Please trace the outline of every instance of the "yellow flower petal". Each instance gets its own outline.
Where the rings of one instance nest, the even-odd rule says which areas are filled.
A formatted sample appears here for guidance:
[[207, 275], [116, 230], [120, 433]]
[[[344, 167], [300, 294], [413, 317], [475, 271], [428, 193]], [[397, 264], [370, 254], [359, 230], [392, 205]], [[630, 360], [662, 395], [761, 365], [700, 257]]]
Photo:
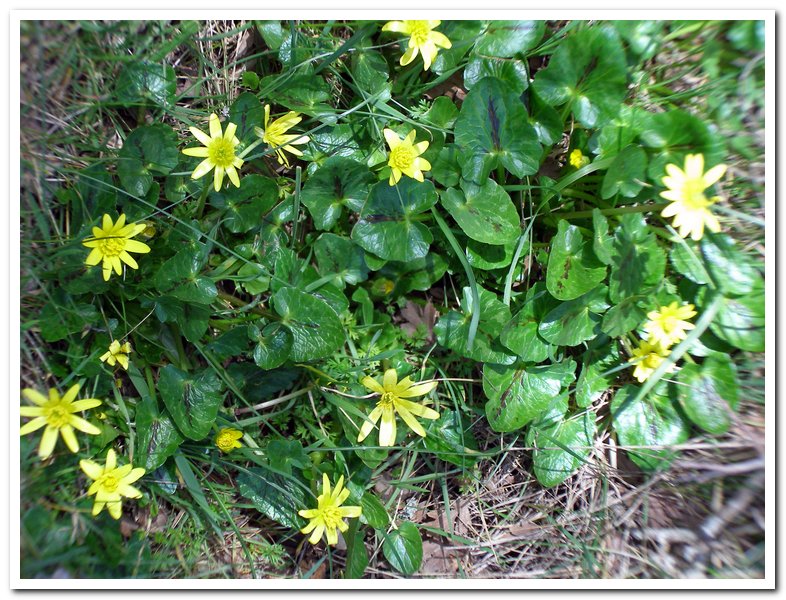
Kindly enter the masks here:
[[23, 397], [29, 401], [39, 406], [42, 406], [47, 403], [47, 397], [42, 394], [36, 390], [29, 388], [24, 388], [22, 392]]
[[42, 436], [38, 452], [39, 456], [42, 460], [48, 458], [52, 453], [58, 437], [58, 429], [51, 426], [47, 426]]
[[74, 430], [70, 425], [66, 425], [60, 428], [60, 433], [64, 441], [71, 452], [76, 453], [79, 449], [79, 445], [76, 438]]
[[383, 409], [380, 422], [379, 445], [385, 447], [389, 447], [395, 445], [396, 433], [396, 420], [392, 409]]
[[103, 467], [94, 461], [82, 459], [79, 464], [82, 470], [89, 478], [93, 480], [97, 480], [103, 473]]
[[24, 425], [20, 429], [20, 436], [28, 434], [33, 432], [39, 429], [47, 424], [46, 417], [40, 416], [30, 421]]

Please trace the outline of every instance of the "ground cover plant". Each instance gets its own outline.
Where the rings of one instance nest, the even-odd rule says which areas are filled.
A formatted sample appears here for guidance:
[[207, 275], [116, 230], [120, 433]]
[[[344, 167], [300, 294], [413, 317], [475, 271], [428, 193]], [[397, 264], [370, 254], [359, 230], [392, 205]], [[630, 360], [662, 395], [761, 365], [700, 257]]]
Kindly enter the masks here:
[[22, 232], [21, 577], [600, 577], [763, 576], [763, 359], [764, 347], [763, 22], [655, 21], [468, 21], [23, 22], [22, 105]]

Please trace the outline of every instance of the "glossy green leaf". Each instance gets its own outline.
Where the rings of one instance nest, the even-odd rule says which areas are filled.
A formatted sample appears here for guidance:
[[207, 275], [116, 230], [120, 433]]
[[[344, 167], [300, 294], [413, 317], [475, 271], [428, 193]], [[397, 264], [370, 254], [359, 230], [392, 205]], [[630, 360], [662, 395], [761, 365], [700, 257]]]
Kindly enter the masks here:
[[[750, 294], [743, 296], [731, 298], [724, 298], [722, 306], [710, 324], [710, 330], [722, 340], [736, 348], [752, 352], [765, 352], [765, 300], [763, 279], [759, 278], [756, 282]], [[698, 304], [700, 310], [703, 296], [701, 294]]]
[[368, 276], [369, 270], [364, 258], [365, 252], [357, 245], [347, 238], [330, 233], [323, 233], [315, 242], [313, 247], [314, 253], [320, 273], [326, 276], [331, 274], [335, 276], [332, 283], [343, 289], [345, 284], [353, 285], [366, 280]]
[[493, 180], [488, 179], [481, 187], [466, 181], [462, 182], [462, 191], [455, 188], [448, 189], [440, 195], [441, 203], [456, 221], [468, 237], [479, 242], [495, 245], [502, 245], [515, 242], [521, 234], [519, 215], [507, 192]]
[[485, 57], [476, 57], [469, 61], [464, 71], [464, 87], [469, 91], [479, 81], [485, 77], [494, 77], [505, 83], [510, 89], [520, 94], [526, 90], [529, 84], [527, 68], [523, 61], [497, 58]]
[[285, 526], [295, 529], [299, 529], [305, 526], [306, 521], [297, 514], [299, 510], [316, 505], [316, 501], [306, 494], [302, 486], [283, 476], [257, 467], [241, 470], [237, 478], [238, 492], [253, 504], [255, 508], [272, 520]]
[[607, 291], [606, 286], [599, 286], [576, 299], [564, 302], [546, 314], [541, 321], [538, 330], [539, 334], [547, 341], [558, 346], [575, 346], [596, 336], [600, 331], [601, 314], [609, 307], [605, 299]]
[[221, 393], [221, 383], [215, 371], [209, 368], [196, 375], [185, 372], [172, 365], [168, 365], [159, 371], [158, 389], [166, 407], [180, 431], [187, 437], [193, 440], [200, 440], [207, 436], [211, 429], [223, 400]]
[[171, 127], [161, 124], [138, 127], [127, 136], [118, 154], [117, 172], [124, 189], [134, 196], [144, 197], [152, 186], [154, 174], [161, 176], [169, 174], [179, 162], [178, 138], [174, 131]]
[[533, 448], [533, 470], [538, 481], [545, 487], [553, 487], [561, 483], [584, 464], [588, 462], [589, 453], [593, 450], [595, 431], [595, 414], [590, 410], [568, 418], [562, 418], [559, 413], [550, 415], [538, 422], [533, 423], [527, 434], [526, 443]]
[[598, 260], [593, 251], [591, 243], [583, 237], [579, 228], [564, 220], [560, 220], [558, 224], [558, 231], [552, 240], [546, 279], [547, 288], [554, 297], [561, 300], [571, 300], [577, 298], [595, 287], [606, 278], [606, 267]]
[[449, 144], [440, 149], [440, 151], [436, 158], [431, 162], [432, 166], [432, 176], [435, 181], [445, 187], [454, 187], [458, 185], [461, 177], [461, 168], [458, 161], [459, 152], [457, 148], [454, 144]]
[[486, 415], [492, 430], [500, 432], [511, 432], [520, 429], [543, 414], [550, 406], [565, 385], [566, 377], [573, 378], [576, 364], [570, 359], [562, 363], [536, 367], [505, 366], [486, 363], [483, 368], [483, 389], [488, 400], [485, 406]]
[[383, 55], [379, 52], [370, 48], [370, 43], [365, 40], [357, 46], [351, 54], [351, 69], [354, 80], [360, 88], [370, 94], [374, 94], [383, 91], [388, 85], [389, 71], [387, 63]]
[[351, 237], [362, 248], [383, 259], [405, 262], [425, 257], [428, 252], [433, 236], [427, 227], [413, 217], [428, 210], [437, 200], [437, 195], [433, 185], [429, 182], [417, 182], [407, 177], [403, 177], [396, 186], [390, 186], [387, 181], [379, 182], [371, 188], [368, 200], [361, 211], [360, 218], [353, 228]]
[[278, 186], [274, 180], [260, 175], [250, 174], [243, 177], [241, 187], [237, 188], [230, 186], [217, 193], [210, 192], [210, 204], [215, 207], [224, 211], [222, 224], [226, 226], [232, 233], [243, 233], [260, 226], [263, 215], [267, 214], [278, 202]]
[[258, 366], [266, 370], [270, 370], [281, 366], [288, 358], [292, 350], [293, 342], [293, 336], [289, 329], [279, 323], [271, 323], [261, 332], [255, 328], [249, 331], [257, 342], [253, 352], [253, 359]]
[[549, 147], [553, 145], [562, 138], [563, 130], [563, 121], [559, 113], [549, 104], [540, 98], [534, 89], [530, 88], [529, 93], [530, 101], [529, 118], [529, 122], [535, 130], [537, 135], [538, 141], [544, 146]]
[[436, 457], [440, 459], [463, 468], [471, 468], [478, 460], [472, 455], [478, 451], [477, 443], [472, 431], [472, 425], [470, 420], [464, 418], [460, 412], [442, 408], [439, 419], [429, 421], [426, 427], [427, 434], [423, 441], [426, 448], [432, 452], [436, 453]]
[[621, 217], [621, 223], [615, 232], [611, 253], [612, 264], [609, 280], [609, 295], [612, 302], [619, 302], [625, 298], [645, 294], [653, 287], [663, 280], [666, 262], [665, 254], [658, 244], [656, 236], [640, 214], [630, 213]]
[[519, 360], [527, 362], [541, 362], [549, 356], [550, 345], [539, 335], [538, 330], [540, 321], [543, 316], [543, 310], [545, 302], [538, 299], [548, 295], [544, 285], [540, 282], [528, 289], [525, 301], [520, 310], [505, 326], [500, 336], [501, 343], [518, 356]]
[[475, 54], [487, 56], [509, 58], [519, 54], [524, 54], [539, 43], [545, 32], [545, 22], [541, 20], [537, 21], [524, 20], [514, 21], [496, 20], [492, 21], [484, 21], [482, 30], [475, 43]]
[[408, 521], [399, 523], [398, 528], [384, 535], [382, 547], [385, 558], [396, 571], [406, 575], [414, 574], [420, 567], [423, 555], [422, 540], [420, 533], [416, 525]]
[[710, 282], [710, 276], [702, 256], [701, 250], [698, 243], [689, 238], [672, 245], [669, 256], [671, 263], [675, 270], [697, 284], [704, 285]]
[[206, 345], [206, 349], [212, 353], [217, 360], [221, 361], [244, 354], [249, 345], [248, 326], [244, 325], [240, 325], [226, 331]]
[[639, 388], [633, 385], [626, 385], [617, 391], [611, 403], [612, 421], [619, 446], [627, 451], [631, 459], [643, 469], [652, 470], [666, 467], [675, 456], [675, 451], [669, 448], [685, 441], [689, 434], [689, 425], [683, 419], [668, 396], [665, 382], [661, 381], [646, 397], [634, 402]]
[[604, 316], [601, 325], [601, 329], [604, 333], [613, 338], [618, 338], [640, 326], [644, 322], [646, 315], [646, 311], [637, 304], [644, 298], [642, 297], [631, 297], [624, 299], [617, 304], [613, 305]]
[[618, 194], [627, 198], [633, 198], [641, 191], [646, 180], [647, 155], [639, 145], [629, 145], [621, 150], [609, 167], [604, 177], [601, 189], [601, 197], [605, 200]]
[[537, 72], [532, 85], [543, 100], [555, 107], [568, 103], [576, 119], [586, 127], [593, 127], [617, 114], [627, 91], [627, 66], [623, 49], [617, 32], [609, 25], [601, 25], [584, 29], [566, 37], [554, 51], [546, 68]]
[[677, 392], [679, 401], [688, 418], [703, 430], [713, 434], [720, 434], [728, 431], [732, 421], [731, 412], [736, 408], [738, 401], [738, 385], [736, 369], [730, 358], [724, 355], [715, 355], [707, 358], [701, 365], [690, 363], [683, 365], [677, 376]]
[[368, 196], [370, 186], [374, 181], [374, 177], [365, 165], [348, 158], [338, 156], [329, 158], [309, 178], [301, 193], [301, 201], [308, 209], [317, 228], [323, 230], [331, 229], [341, 216], [345, 208], [359, 213]]
[[369, 561], [368, 553], [365, 545], [364, 536], [364, 531], [350, 524], [350, 528], [344, 536], [347, 544], [347, 551], [346, 568], [344, 574], [345, 579], [360, 579], [364, 574]]
[[484, 270], [490, 270], [502, 268], [511, 264], [515, 250], [515, 242], [508, 243], [503, 245], [494, 245], [482, 243], [469, 238], [466, 243], [466, 252], [467, 260], [473, 268]]
[[275, 310], [282, 318], [281, 323], [287, 327], [293, 336], [290, 359], [296, 362], [311, 361], [329, 356], [344, 344], [343, 327], [336, 313], [327, 303], [311, 294], [292, 288], [282, 288], [272, 298]]
[[517, 93], [500, 80], [492, 77], [487, 77], [477, 82], [464, 100], [455, 128], [455, 140], [461, 151], [459, 158], [464, 178], [480, 184], [487, 180], [491, 171], [501, 165], [518, 178], [537, 173], [542, 149], [535, 131], [528, 123], [527, 113]]
[[700, 243], [700, 247], [706, 269], [719, 291], [725, 295], [744, 295], [750, 293], [760, 276], [751, 259], [738, 248], [734, 240], [727, 234], [706, 231]]
[[132, 106], [151, 102], [163, 107], [169, 107], [173, 105], [174, 97], [176, 90], [176, 77], [174, 69], [168, 64], [147, 62], [142, 60], [136, 60], [132, 62], [125, 63], [117, 78], [115, 93], [116, 100], [124, 106]]
[[621, 363], [616, 341], [612, 341], [600, 347], [590, 347], [584, 354], [581, 372], [577, 381], [575, 392], [575, 399], [577, 406], [584, 408], [588, 407], [610, 388], [617, 375], [616, 373], [606, 374]]
[[390, 522], [390, 518], [384, 506], [378, 498], [372, 492], [364, 492], [360, 500], [360, 504], [362, 511], [360, 521], [367, 524], [375, 529], [382, 530], [388, 527]]
[[204, 263], [203, 252], [187, 247], [182, 249], [174, 256], [163, 263], [154, 276], [153, 281], [158, 290], [184, 302], [200, 304], [210, 304], [218, 295], [217, 289], [214, 282], [210, 278], [198, 275]]
[[[258, 97], [254, 93], [248, 92], [242, 92], [231, 105], [229, 113], [229, 121], [237, 125], [236, 137], [246, 146], [258, 139], [254, 131], [254, 127], [263, 127], [264, 121], [264, 108]], [[245, 178], [242, 179], [241, 188], [245, 183]]]
[[603, 263], [607, 265], [611, 265], [613, 261], [612, 254], [612, 239], [609, 233], [609, 229], [608, 220], [599, 209], [595, 208], [593, 211], [593, 250], [597, 258]]
[[135, 462], [150, 472], [163, 465], [165, 461], [177, 451], [184, 438], [175, 425], [173, 421], [167, 413], [158, 413], [157, 409], [151, 410], [149, 404], [140, 406], [136, 414], [136, 427], [138, 455]]

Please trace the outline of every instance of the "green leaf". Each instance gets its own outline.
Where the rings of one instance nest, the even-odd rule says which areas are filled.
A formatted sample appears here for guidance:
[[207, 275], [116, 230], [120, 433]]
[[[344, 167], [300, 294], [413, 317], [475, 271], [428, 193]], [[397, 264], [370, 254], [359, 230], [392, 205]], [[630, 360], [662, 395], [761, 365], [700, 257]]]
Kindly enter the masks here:
[[136, 431], [139, 457], [135, 459], [136, 464], [140, 465], [150, 472], [163, 465], [166, 460], [175, 453], [184, 439], [169, 415], [165, 413], [159, 414], [156, 408], [154, 413], [149, 406], [140, 406], [136, 414]]
[[[272, 103], [281, 105], [291, 110], [311, 116], [318, 115], [324, 113], [332, 114], [331, 99], [331, 89], [325, 80], [312, 74], [294, 74], [290, 71], [281, 74], [268, 76], [261, 79], [260, 86], [264, 96]], [[271, 116], [271, 120], [277, 117]], [[296, 48], [302, 50], [306, 48]]]
[[426, 211], [437, 202], [437, 195], [432, 182], [417, 182], [404, 176], [396, 186], [390, 186], [387, 181], [380, 182], [372, 187], [368, 199], [361, 212], [360, 218], [352, 230], [351, 237], [360, 247], [383, 259], [406, 262], [425, 257], [433, 237], [428, 227], [412, 218]]
[[124, 189], [132, 195], [138, 197], [144, 197], [153, 184], [153, 173], [163, 176], [169, 174], [177, 165], [179, 160], [178, 141], [177, 136], [171, 127], [161, 124], [156, 124], [137, 128], [128, 135], [118, 154], [117, 172]]
[[618, 338], [638, 327], [642, 324], [646, 315], [645, 310], [638, 305], [641, 297], [632, 297], [623, 299], [623, 300], [610, 308], [603, 318], [601, 329], [604, 333], [613, 338]]
[[548, 295], [542, 282], [538, 283], [528, 289], [525, 301], [521, 309], [505, 326], [500, 336], [501, 343], [507, 348], [516, 354], [520, 360], [527, 362], [541, 362], [549, 356], [550, 345], [538, 334], [539, 323], [543, 315], [542, 311], [544, 302], [537, 299]]
[[385, 558], [396, 571], [406, 575], [414, 574], [420, 567], [422, 560], [422, 540], [419, 530], [413, 523], [406, 521], [399, 524], [398, 528], [384, 535], [382, 547]]
[[620, 226], [616, 229], [611, 252], [612, 265], [609, 280], [609, 295], [612, 302], [620, 302], [622, 299], [647, 293], [652, 287], [660, 283], [664, 278], [666, 259], [664, 251], [659, 247], [655, 234], [641, 215], [631, 213], [623, 215]]
[[684, 442], [689, 436], [689, 426], [682, 418], [667, 394], [665, 381], [661, 381], [646, 397], [634, 403], [639, 388], [632, 385], [625, 385], [614, 396], [611, 405], [613, 427], [616, 433], [619, 446], [623, 447], [632, 446], [627, 451], [631, 459], [643, 469], [652, 470], [667, 467], [676, 454], [668, 447]]
[[468, 237], [479, 242], [495, 245], [503, 245], [517, 241], [521, 233], [520, 221], [518, 213], [507, 192], [492, 179], [488, 179], [481, 187], [469, 181], [462, 181], [462, 192], [452, 187], [440, 195], [442, 204], [456, 221]]
[[689, 238], [672, 245], [669, 257], [672, 264], [675, 270], [697, 284], [705, 285], [711, 281], [707, 268], [701, 258], [701, 252], [698, 243]]
[[310, 468], [311, 462], [300, 441], [296, 440], [278, 439], [269, 441], [265, 449], [270, 467], [281, 473], [289, 475], [293, 474], [293, 468], [298, 469], [303, 469]]
[[244, 354], [248, 348], [249, 343], [248, 330], [248, 326], [242, 325], [228, 330], [206, 345], [206, 349], [212, 353], [217, 360], [221, 361]]
[[459, 110], [450, 98], [446, 96], [440, 96], [435, 98], [431, 106], [424, 116], [423, 120], [439, 128], [447, 129], [452, 128], [458, 115]]
[[480, 321], [472, 350], [468, 352], [466, 347], [473, 310], [470, 288], [464, 287], [461, 305], [462, 313], [451, 311], [439, 319], [434, 329], [435, 335], [439, 343], [465, 357], [481, 362], [489, 362], [501, 364], [509, 364], [516, 358], [496, 341], [504, 326], [510, 319], [511, 315], [508, 307], [497, 298], [497, 295], [478, 286], [478, 292], [480, 300]]
[[607, 265], [611, 265], [613, 261], [612, 256], [612, 240], [608, 233], [609, 229], [608, 220], [599, 209], [595, 208], [593, 211], [593, 250], [597, 258], [603, 263]]
[[262, 216], [270, 211], [276, 204], [278, 200], [278, 186], [274, 180], [260, 175], [252, 174], [243, 176], [241, 188], [229, 187], [219, 192], [210, 192], [210, 202], [212, 206], [224, 210], [223, 223], [232, 233], [244, 233], [260, 226]]
[[289, 358], [296, 362], [309, 361], [327, 357], [340, 348], [344, 341], [343, 327], [339, 318], [335, 312], [327, 303], [311, 294], [292, 288], [282, 288], [272, 298], [275, 310], [282, 318], [281, 323], [288, 328], [292, 335], [292, 346]]
[[449, 144], [440, 149], [439, 153], [436, 158], [432, 162], [432, 171], [433, 180], [445, 187], [453, 187], [459, 184], [461, 176], [461, 168], [458, 161], [459, 152], [457, 148], [454, 144]]
[[491, 171], [501, 165], [518, 178], [534, 174], [538, 171], [542, 149], [536, 131], [529, 124], [527, 113], [517, 93], [500, 80], [492, 77], [487, 77], [477, 82], [465, 98], [455, 126], [455, 140], [461, 151], [459, 158], [464, 178], [481, 184], [488, 178]]
[[600, 330], [599, 326], [601, 319], [600, 314], [608, 308], [605, 298], [607, 290], [606, 286], [600, 286], [575, 299], [564, 302], [546, 314], [539, 325], [538, 332], [547, 341], [558, 346], [575, 346], [596, 336]]
[[514, 21], [496, 20], [492, 21], [484, 21], [484, 27], [480, 35], [476, 39], [474, 53], [487, 56], [509, 58], [519, 54], [524, 54], [539, 43], [545, 33], [545, 22], [541, 20], [537, 21], [530, 21], [526, 20]]
[[118, 75], [115, 91], [115, 98], [121, 105], [130, 106], [152, 102], [163, 107], [172, 107], [176, 90], [176, 77], [174, 69], [169, 64], [157, 64], [138, 60], [133, 62], [126, 63]]
[[713, 434], [720, 434], [728, 431], [731, 424], [731, 410], [736, 409], [738, 401], [738, 385], [736, 369], [730, 358], [724, 355], [715, 355], [707, 358], [701, 365], [690, 363], [683, 365], [677, 376], [677, 393], [679, 401], [688, 418], [702, 429]]
[[619, 365], [620, 361], [616, 341], [599, 348], [591, 347], [585, 352], [583, 366], [576, 385], [575, 394], [575, 399], [577, 406], [584, 408], [588, 407], [610, 388], [617, 374], [604, 374], [608, 371]]
[[360, 504], [362, 510], [360, 521], [367, 524], [375, 529], [382, 530], [388, 527], [390, 522], [390, 518], [384, 506], [376, 496], [370, 492], [366, 492], [361, 495]]
[[566, 377], [573, 379], [576, 363], [571, 358], [564, 363], [535, 367], [506, 366], [486, 363], [483, 368], [483, 389], [488, 400], [485, 406], [486, 415], [492, 430], [499, 432], [510, 432], [518, 430], [537, 418], [547, 411], [564, 386]]
[[157, 290], [179, 300], [186, 302], [200, 304], [210, 304], [217, 297], [218, 292], [214, 282], [210, 278], [198, 275], [204, 263], [204, 254], [203, 249], [195, 249], [189, 246], [182, 249], [174, 256], [161, 265], [153, 278], [153, 282]]
[[606, 268], [596, 257], [589, 242], [583, 237], [579, 228], [570, 224], [565, 220], [560, 220], [558, 224], [558, 231], [552, 240], [551, 251], [549, 257], [546, 280], [548, 291], [556, 298], [562, 300], [571, 300], [577, 298], [596, 287], [606, 276]]
[[625, 56], [618, 34], [610, 25], [602, 25], [584, 29], [566, 37], [553, 53], [547, 67], [537, 72], [532, 85], [542, 99], [553, 106], [560, 106], [568, 102], [576, 119], [586, 127], [595, 127], [605, 119], [613, 118], [619, 110], [627, 91], [627, 68]]
[[99, 322], [100, 314], [93, 304], [77, 303], [63, 291], [56, 290], [50, 302], [45, 304], [39, 315], [38, 325], [43, 339], [47, 342], [54, 342], [65, 339], [70, 335], [83, 331], [92, 324]]
[[313, 246], [314, 253], [320, 273], [326, 276], [330, 274], [335, 274], [332, 283], [343, 289], [346, 284], [354, 285], [367, 279], [369, 271], [364, 258], [365, 252], [357, 245], [347, 238], [330, 233], [323, 233], [315, 242]]
[[365, 544], [363, 531], [358, 529], [357, 525], [350, 524], [350, 528], [344, 536], [347, 544], [347, 552], [346, 567], [344, 575], [345, 579], [358, 579], [362, 577], [369, 562], [368, 553]]
[[241, 472], [237, 478], [238, 489], [241, 495], [251, 501], [255, 508], [274, 521], [290, 528], [299, 529], [303, 528], [306, 523], [304, 519], [298, 515], [298, 511], [313, 505], [313, 501], [308, 499], [305, 491], [300, 482], [266, 470], [255, 467]]
[[426, 430], [427, 435], [423, 440], [425, 447], [429, 450], [436, 453], [438, 458], [456, 465], [465, 469], [471, 468], [478, 460], [473, 455], [478, 449], [477, 443], [472, 432], [471, 422], [463, 417], [460, 412], [446, 409], [441, 409], [439, 419], [429, 421]]
[[257, 330], [250, 330], [250, 333], [258, 343], [253, 352], [253, 357], [256, 364], [267, 371], [281, 366], [288, 358], [291, 352], [293, 344], [293, 336], [289, 329], [279, 323], [270, 323], [261, 333]]
[[256, 23], [256, 28], [264, 41], [266, 46], [271, 50], [276, 51], [280, 48], [283, 42], [289, 35], [282, 27], [280, 21], [262, 21]]
[[[754, 285], [752, 292], [747, 295], [734, 298], [724, 298], [721, 309], [710, 324], [710, 330], [722, 340], [736, 348], [751, 352], [765, 352], [765, 301], [763, 280], [759, 278]], [[700, 299], [698, 303], [701, 307], [704, 296], [700, 293]], [[703, 287], [702, 292], [707, 289]]]
[[743, 295], [750, 292], [760, 276], [751, 259], [738, 248], [731, 236], [727, 234], [706, 231], [700, 243], [701, 252], [707, 271], [720, 292], [725, 295]]
[[466, 245], [466, 253], [469, 264], [474, 268], [484, 270], [490, 270], [502, 268], [511, 264], [515, 250], [516, 243], [514, 242], [503, 245], [497, 245], [485, 244], [468, 238]]
[[552, 106], [541, 99], [534, 89], [530, 88], [529, 94], [530, 98], [530, 107], [529, 122], [535, 130], [539, 141], [543, 146], [549, 147], [553, 145], [562, 138], [563, 130], [563, 120], [559, 114]]
[[379, 52], [370, 48], [368, 40], [363, 40], [354, 50], [351, 55], [351, 71], [355, 81], [360, 88], [370, 94], [375, 94], [384, 90], [388, 85], [389, 72], [388, 65], [383, 55]]
[[331, 229], [339, 219], [345, 207], [355, 212], [360, 212], [368, 196], [370, 186], [374, 181], [374, 177], [365, 165], [348, 158], [337, 156], [327, 159], [317, 171], [309, 177], [301, 193], [301, 200], [308, 209], [317, 228], [323, 230]]
[[486, 57], [476, 57], [469, 61], [464, 71], [464, 88], [470, 90], [479, 81], [485, 77], [494, 77], [505, 83], [512, 90], [520, 94], [526, 90], [529, 84], [527, 68], [523, 61]]
[[[264, 121], [264, 108], [259, 99], [254, 93], [248, 92], [242, 92], [232, 104], [230, 108], [228, 120], [237, 126], [236, 137], [246, 146], [258, 139], [254, 131], [255, 126], [263, 127]], [[241, 181], [241, 188], [245, 185], [247, 176]]]
[[627, 198], [634, 198], [643, 188], [646, 177], [647, 156], [644, 150], [638, 145], [628, 145], [614, 159], [604, 177], [601, 190], [601, 197], [605, 200], [618, 194]]
[[194, 376], [171, 365], [167, 365], [159, 373], [158, 387], [162, 398], [174, 421], [186, 437], [198, 441], [207, 436], [215, 420], [223, 399], [221, 393], [221, 383], [215, 372], [209, 368]]
[[533, 447], [533, 470], [538, 481], [545, 487], [552, 487], [561, 483], [586, 462], [593, 447], [595, 432], [595, 414], [590, 410], [564, 420], [560, 414], [552, 414], [541, 421], [534, 423], [528, 432], [526, 440], [527, 445]]

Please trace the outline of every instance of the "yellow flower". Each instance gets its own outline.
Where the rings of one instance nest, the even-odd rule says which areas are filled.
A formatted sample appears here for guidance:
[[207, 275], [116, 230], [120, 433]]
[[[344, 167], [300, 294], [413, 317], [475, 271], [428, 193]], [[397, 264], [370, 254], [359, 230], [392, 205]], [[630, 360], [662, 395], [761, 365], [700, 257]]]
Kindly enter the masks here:
[[221, 428], [218, 432], [214, 439], [214, 443], [222, 452], [227, 453], [231, 452], [233, 449], [243, 447], [238, 440], [243, 437], [243, 432], [233, 428]]
[[227, 123], [226, 128], [222, 134], [222, 127], [217, 115], [214, 113], [209, 116], [209, 136], [199, 129], [194, 127], [188, 128], [191, 132], [203, 146], [186, 148], [181, 153], [191, 156], [205, 158], [197, 167], [192, 174], [192, 179], [199, 179], [214, 169], [214, 191], [220, 191], [225, 173], [236, 187], [240, 188], [240, 181], [237, 169], [241, 168], [244, 162], [241, 158], [236, 155], [236, 146], [240, 143], [235, 134], [237, 127], [234, 123]]
[[569, 161], [570, 165], [577, 169], [579, 169], [589, 164], [590, 162], [590, 158], [583, 155], [580, 149], [574, 149], [571, 153], [569, 157]]
[[684, 238], [690, 235], [693, 240], [701, 240], [705, 226], [712, 232], [720, 232], [720, 225], [716, 216], [709, 210], [710, 206], [719, 200], [718, 196], [707, 199], [703, 191], [718, 181], [728, 169], [726, 165], [718, 165], [704, 173], [704, 158], [702, 154], [690, 154], [685, 157], [685, 166], [684, 171], [674, 164], [666, 165], [667, 176], [661, 180], [668, 189], [660, 193], [662, 197], [672, 202], [660, 213], [664, 217], [674, 217], [673, 226], [679, 229], [679, 235]]
[[[660, 365], [669, 354], [668, 348], [664, 348], [661, 344], [654, 344], [646, 340], [640, 340], [639, 347], [632, 349], [632, 357], [630, 361], [635, 367], [633, 375], [640, 383], [645, 381]], [[675, 366], [672, 365], [666, 372], [672, 372]]]
[[150, 253], [150, 247], [141, 242], [131, 239], [146, 229], [146, 225], [139, 223], [125, 224], [125, 215], [121, 214], [114, 224], [109, 214], [104, 214], [101, 227], [92, 227], [93, 237], [87, 239], [82, 242], [84, 246], [92, 249], [84, 262], [89, 266], [95, 266], [102, 261], [103, 279], [108, 282], [113, 269], [117, 275], [122, 275], [122, 262], [134, 269], [138, 269], [138, 264], [128, 252], [141, 253]]
[[422, 141], [415, 144], [416, 131], [412, 130], [403, 140], [393, 131], [389, 129], [384, 129], [383, 134], [390, 148], [390, 154], [388, 164], [391, 168], [391, 174], [389, 178], [389, 185], [394, 186], [401, 178], [402, 173], [420, 182], [424, 180], [422, 171], [427, 171], [431, 169], [431, 164], [425, 159], [419, 156], [425, 152], [429, 145], [428, 141]]
[[315, 545], [321, 538], [324, 531], [326, 535], [328, 545], [336, 545], [338, 541], [337, 529], [344, 533], [348, 528], [348, 524], [343, 519], [348, 518], [360, 517], [362, 510], [360, 506], [341, 506], [350, 494], [349, 489], [343, 488], [344, 480], [343, 474], [339, 479], [331, 494], [330, 483], [327, 474], [323, 474], [322, 494], [317, 497], [318, 506], [314, 509], [299, 510], [297, 514], [311, 521], [300, 532], [304, 534], [312, 533], [308, 541]]
[[131, 345], [127, 342], [121, 345], [119, 341], [113, 340], [110, 345], [107, 352], [100, 357], [101, 362], [107, 362], [110, 366], [114, 366], [118, 363], [126, 370], [128, 369], [129, 363], [128, 355], [132, 352]]
[[116, 453], [111, 447], [107, 453], [105, 466], [89, 460], [80, 460], [80, 467], [85, 474], [94, 481], [88, 489], [87, 495], [96, 495], [95, 501], [91, 515], [96, 516], [106, 507], [111, 517], [118, 520], [121, 516], [122, 504], [122, 496], [135, 499], [141, 497], [142, 493], [136, 488], [131, 485], [145, 474], [145, 468], [133, 468], [130, 463], [116, 468]]
[[435, 411], [420, 404], [405, 399], [425, 395], [437, 387], [438, 382], [434, 381], [416, 384], [407, 377], [400, 382], [397, 381], [397, 373], [395, 369], [388, 369], [384, 374], [382, 384], [367, 376], [360, 382], [369, 390], [381, 394], [381, 398], [360, 429], [358, 440], [360, 442], [367, 437], [380, 418], [379, 446], [393, 446], [396, 438], [396, 413], [401, 416], [405, 423], [416, 433], [422, 437], [426, 437], [426, 432], [414, 416], [432, 420], [439, 418], [439, 414]]
[[438, 47], [448, 49], [452, 47], [450, 40], [443, 34], [432, 30], [441, 24], [441, 20], [406, 20], [402, 21], [393, 21], [386, 23], [381, 30], [402, 33], [410, 36], [408, 48], [399, 61], [402, 66], [410, 64], [420, 52], [424, 62], [424, 71], [428, 70], [438, 53]]
[[79, 384], [75, 384], [61, 397], [56, 389], [50, 388], [48, 398], [39, 392], [29, 388], [22, 390], [23, 396], [37, 406], [21, 406], [20, 415], [24, 417], [35, 417], [20, 428], [20, 434], [25, 435], [46, 426], [40, 442], [38, 454], [42, 460], [47, 458], [52, 454], [59, 432], [71, 452], [75, 453], [80, 449], [73, 429], [96, 436], [101, 433], [100, 429], [75, 414], [82, 411], [99, 406], [102, 402], [96, 399], [75, 400], [80, 388]]
[[292, 146], [299, 145], [307, 143], [311, 140], [308, 136], [296, 134], [286, 134], [289, 130], [300, 122], [302, 118], [298, 113], [291, 111], [270, 123], [270, 106], [266, 104], [264, 110], [265, 112], [264, 129], [257, 127], [254, 128], [256, 135], [273, 148], [275, 149], [279, 164], [285, 164], [288, 168], [290, 165], [284, 151], [288, 152], [296, 156], [302, 156], [302, 152]]
[[649, 312], [646, 316], [649, 320], [645, 323], [643, 328], [647, 332], [649, 341], [653, 343], [660, 343], [664, 348], [688, 337], [686, 331], [696, 327], [686, 320], [697, 315], [692, 304], [679, 305], [676, 301], [667, 306], [663, 306], [658, 310]]

